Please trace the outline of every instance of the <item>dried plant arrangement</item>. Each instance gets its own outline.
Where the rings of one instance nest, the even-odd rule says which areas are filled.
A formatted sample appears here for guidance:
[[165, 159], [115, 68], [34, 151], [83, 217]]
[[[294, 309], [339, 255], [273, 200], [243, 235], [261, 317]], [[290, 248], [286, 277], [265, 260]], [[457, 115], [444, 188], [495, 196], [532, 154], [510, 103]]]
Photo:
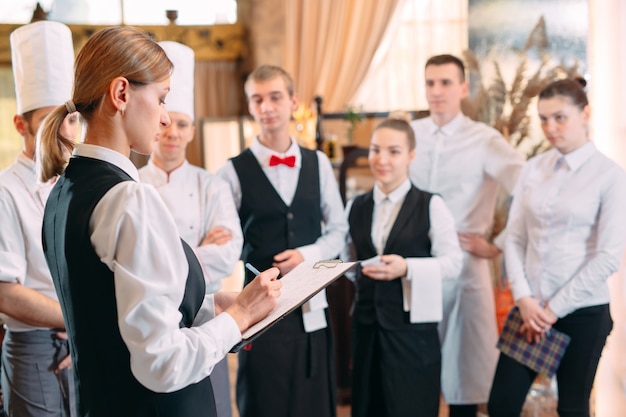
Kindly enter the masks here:
[[[463, 113], [469, 117], [494, 127], [527, 159], [549, 149], [550, 145], [539, 128], [535, 107], [536, 98], [542, 89], [551, 82], [558, 79], [579, 77], [579, 65], [566, 66], [562, 63], [555, 64], [549, 54], [549, 42], [543, 15], [532, 30], [521, 50], [513, 51], [507, 56], [491, 62], [493, 66], [493, 74], [487, 83], [485, 74], [489, 68], [481, 67], [488, 60], [480, 61], [472, 51], [466, 50], [463, 55], [468, 75], [470, 90], [468, 97], [463, 101]], [[510, 200], [507, 195], [501, 193], [498, 198], [490, 238], [494, 239], [505, 227]], [[497, 257], [490, 263], [496, 296], [503, 292], [507, 294], [510, 302], [512, 301], [502, 269], [501, 258]], [[512, 75], [511, 83], [506, 82], [504, 73], [507, 69]], [[510, 305], [503, 305], [503, 311], [508, 312]]]
[[[541, 134], [531, 134], [531, 124], [535, 113], [530, 105], [545, 86], [556, 79], [573, 78], [578, 75], [579, 65], [566, 66], [562, 64], [553, 65], [548, 51], [549, 41], [547, 35], [545, 20], [542, 16], [532, 30], [522, 50], [515, 52], [518, 60], [510, 86], [508, 86], [502, 73], [502, 65], [497, 61], [493, 61], [494, 76], [488, 85], [481, 71], [481, 63], [471, 50], [464, 51], [463, 55], [468, 73], [470, 85], [470, 92], [463, 104], [463, 112], [472, 119], [483, 122], [494, 127], [516, 148], [528, 158], [549, 149], [550, 145]], [[538, 55], [538, 59], [531, 63], [531, 58]], [[532, 70], [531, 64], [537, 67]]]

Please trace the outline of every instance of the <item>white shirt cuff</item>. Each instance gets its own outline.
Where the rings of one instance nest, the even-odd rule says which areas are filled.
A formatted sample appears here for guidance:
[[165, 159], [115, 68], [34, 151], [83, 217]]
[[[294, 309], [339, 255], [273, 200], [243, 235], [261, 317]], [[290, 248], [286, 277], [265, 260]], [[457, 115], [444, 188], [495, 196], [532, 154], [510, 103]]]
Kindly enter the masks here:
[[302, 312], [304, 328], [307, 333], [309, 333], [327, 327], [327, 323], [324, 309], [328, 307], [328, 304], [326, 296], [326, 290], [323, 289], [302, 306]]
[[407, 260], [407, 278], [402, 278], [403, 298], [403, 302], [404, 311], [410, 311], [410, 323], [419, 323], [438, 322], [442, 320], [443, 312], [442, 276], [440, 266], [436, 258], [412, 258]]

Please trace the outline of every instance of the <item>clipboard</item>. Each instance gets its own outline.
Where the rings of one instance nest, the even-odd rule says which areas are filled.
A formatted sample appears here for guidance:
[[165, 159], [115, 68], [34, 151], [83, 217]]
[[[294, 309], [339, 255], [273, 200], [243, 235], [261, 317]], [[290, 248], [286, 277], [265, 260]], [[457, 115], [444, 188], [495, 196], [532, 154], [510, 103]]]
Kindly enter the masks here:
[[325, 288], [341, 276], [349, 269], [354, 266], [354, 262], [343, 262], [339, 260], [326, 260], [313, 263], [303, 262], [281, 278], [282, 285], [281, 294], [277, 301], [277, 307], [265, 318], [249, 328], [242, 335], [242, 340], [230, 349], [231, 354], [237, 352], [262, 334], [287, 315], [304, 304], [320, 291]]

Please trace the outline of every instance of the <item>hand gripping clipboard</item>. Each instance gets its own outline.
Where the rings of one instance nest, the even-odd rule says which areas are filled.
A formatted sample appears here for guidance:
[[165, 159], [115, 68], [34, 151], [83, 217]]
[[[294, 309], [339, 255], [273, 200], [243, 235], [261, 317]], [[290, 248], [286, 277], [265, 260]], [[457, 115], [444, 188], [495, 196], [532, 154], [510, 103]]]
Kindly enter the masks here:
[[287, 274], [281, 278], [282, 285], [281, 294], [278, 299], [276, 308], [265, 318], [249, 328], [242, 335], [242, 340], [229, 351], [235, 353], [254, 340], [287, 315], [304, 304], [320, 291], [325, 288], [356, 264], [352, 262], [343, 262], [339, 260], [328, 260], [314, 263], [315, 264], [303, 262]]

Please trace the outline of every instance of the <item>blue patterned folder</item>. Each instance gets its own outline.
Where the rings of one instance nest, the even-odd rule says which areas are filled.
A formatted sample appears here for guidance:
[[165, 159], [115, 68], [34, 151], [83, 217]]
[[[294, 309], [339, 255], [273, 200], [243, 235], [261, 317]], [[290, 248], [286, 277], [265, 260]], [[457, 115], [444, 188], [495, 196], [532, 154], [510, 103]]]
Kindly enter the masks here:
[[562, 358], [570, 341], [570, 337], [564, 333], [554, 329], [550, 329], [541, 339], [538, 343], [528, 343], [524, 334], [519, 332], [523, 322], [518, 308], [514, 307], [510, 312], [508, 316], [496, 347], [503, 353], [535, 371], [546, 376], [551, 377], [555, 374]]

